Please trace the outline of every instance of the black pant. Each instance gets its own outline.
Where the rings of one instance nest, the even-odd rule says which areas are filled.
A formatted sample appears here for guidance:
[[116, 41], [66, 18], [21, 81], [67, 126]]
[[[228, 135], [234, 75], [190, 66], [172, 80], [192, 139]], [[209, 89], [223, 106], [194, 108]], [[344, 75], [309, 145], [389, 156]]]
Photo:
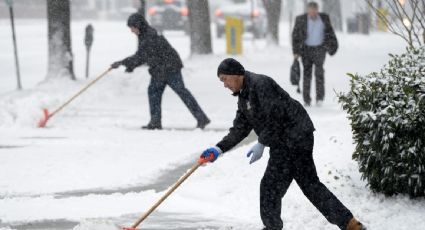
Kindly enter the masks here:
[[188, 89], [185, 86], [183, 81], [181, 71], [166, 77], [165, 78], [152, 76], [148, 90], [149, 101], [151, 117], [151, 122], [157, 124], [161, 124], [161, 108], [162, 96], [167, 85], [171, 87], [178, 96], [179, 96], [199, 123], [208, 119], [205, 113], [204, 113], [195, 99]]
[[310, 92], [312, 76], [313, 68], [313, 64], [315, 69], [316, 89], [316, 101], [323, 101], [325, 96], [324, 77], [324, 70], [323, 65], [325, 60], [326, 54], [326, 49], [322, 46], [312, 47], [306, 46], [303, 53], [302, 58], [303, 66], [304, 70], [303, 89], [303, 99], [306, 104], [310, 104], [311, 102]]
[[270, 157], [267, 168], [261, 182], [260, 193], [260, 210], [263, 223], [267, 230], [281, 230], [283, 226], [281, 218], [281, 203], [284, 196], [294, 178], [304, 194], [310, 201], [326, 218], [329, 222], [334, 224], [345, 230], [348, 223], [354, 215], [319, 181], [312, 155], [314, 137], [312, 133], [295, 145], [291, 147], [285, 146], [278, 148], [271, 148], [270, 153]]

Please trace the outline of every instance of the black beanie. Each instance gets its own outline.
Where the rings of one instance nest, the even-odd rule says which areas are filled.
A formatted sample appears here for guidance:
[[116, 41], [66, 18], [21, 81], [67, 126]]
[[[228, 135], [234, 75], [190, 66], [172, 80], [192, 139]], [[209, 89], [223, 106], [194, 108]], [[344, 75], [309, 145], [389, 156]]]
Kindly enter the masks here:
[[232, 58], [227, 58], [222, 61], [218, 67], [217, 74], [218, 77], [220, 74], [233, 75], [243, 75], [245, 74], [245, 70], [243, 66], [236, 60]]

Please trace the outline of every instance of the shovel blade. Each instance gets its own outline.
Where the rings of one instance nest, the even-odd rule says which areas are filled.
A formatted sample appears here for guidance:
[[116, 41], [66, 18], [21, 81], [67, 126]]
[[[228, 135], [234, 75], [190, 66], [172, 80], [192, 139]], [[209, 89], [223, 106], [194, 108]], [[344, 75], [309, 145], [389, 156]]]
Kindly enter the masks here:
[[44, 128], [46, 126], [47, 122], [50, 117], [49, 115], [49, 111], [47, 109], [43, 109], [43, 117], [39, 120], [38, 125], [39, 128]]

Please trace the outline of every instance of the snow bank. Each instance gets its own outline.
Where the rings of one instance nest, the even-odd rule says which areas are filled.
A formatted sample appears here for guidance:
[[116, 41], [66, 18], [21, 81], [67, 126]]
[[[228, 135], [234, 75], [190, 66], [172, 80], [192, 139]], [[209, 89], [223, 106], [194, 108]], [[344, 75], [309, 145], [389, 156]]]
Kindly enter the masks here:
[[119, 226], [112, 222], [103, 220], [87, 220], [82, 222], [72, 229], [75, 230], [122, 230], [122, 227]]

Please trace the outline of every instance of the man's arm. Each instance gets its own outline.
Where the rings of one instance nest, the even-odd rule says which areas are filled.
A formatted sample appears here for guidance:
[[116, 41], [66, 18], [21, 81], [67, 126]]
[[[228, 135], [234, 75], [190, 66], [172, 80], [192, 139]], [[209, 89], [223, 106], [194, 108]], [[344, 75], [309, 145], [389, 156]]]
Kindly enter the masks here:
[[338, 48], [338, 41], [334, 30], [331, 23], [329, 15], [325, 14], [323, 14], [322, 17], [324, 18], [325, 30], [325, 39], [326, 43], [324, 44], [326, 49], [330, 55], [334, 55], [336, 52]]
[[293, 54], [300, 55], [302, 51], [303, 41], [304, 43], [302, 36], [302, 20], [300, 16], [299, 15], [296, 19], [292, 34], [292, 44]]
[[137, 67], [146, 63], [146, 58], [145, 51], [144, 53], [141, 49], [137, 49], [139, 50], [133, 55], [126, 58], [121, 61], [121, 64], [125, 66], [126, 68], [126, 72], [131, 72]]
[[224, 137], [216, 146], [220, 148], [223, 152], [223, 153], [231, 149], [244, 139], [244, 138], [248, 136], [252, 129], [252, 126], [248, 121], [244, 114], [238, 108], [237, 112], [236, 117], [233, 122], [233, 127], [229, 129], [229, 134]]

